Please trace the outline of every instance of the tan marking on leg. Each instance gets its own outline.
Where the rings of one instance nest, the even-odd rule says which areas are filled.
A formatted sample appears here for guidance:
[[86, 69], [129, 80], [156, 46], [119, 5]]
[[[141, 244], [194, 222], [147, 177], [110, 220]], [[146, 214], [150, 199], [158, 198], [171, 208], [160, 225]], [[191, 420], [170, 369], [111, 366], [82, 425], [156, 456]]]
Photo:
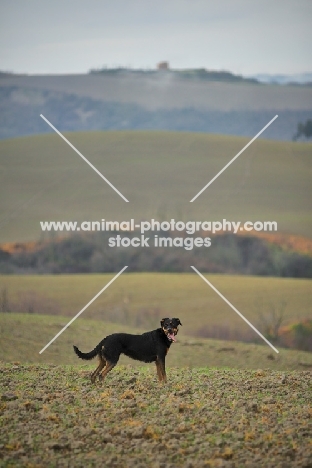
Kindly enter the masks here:
[[156, 363], [157, 375], [160, 382], [162, 379], [161, 370], [159, 364], [159, 363], [156, 359], [155, 365]]
[[99, 364], [97, 368], [95, 370], [91, 375], [91, 382], [94, 383], [97, 376], [105, 366], [106, 365], [106, 361], [100, 354], [99, 357]]
[[107, 360], [106, 362], [106, 366], [100, 375], [100, 379], [103, 380], [108, 373], [109, 372], [113, 369], [113, 366], [114, 368], [116, 364], [108, 362]]
[[165, 364], [160, 360], [158, 359], [156, 360], [157, 372], [159, 379], [160, 382], [165, 382], [168, 380], [166, 379]]

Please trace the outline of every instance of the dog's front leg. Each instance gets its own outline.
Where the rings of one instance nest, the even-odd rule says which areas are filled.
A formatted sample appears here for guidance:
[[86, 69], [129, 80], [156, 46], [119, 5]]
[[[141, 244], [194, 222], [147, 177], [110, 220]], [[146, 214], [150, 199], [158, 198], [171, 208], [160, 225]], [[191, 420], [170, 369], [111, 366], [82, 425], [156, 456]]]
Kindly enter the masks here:
[[157, 356], [156, 363], [157, 373], [159, 381], [162, 382], [166, 383], [167, 381], [165, 367], [165, 358], [162, 356]]

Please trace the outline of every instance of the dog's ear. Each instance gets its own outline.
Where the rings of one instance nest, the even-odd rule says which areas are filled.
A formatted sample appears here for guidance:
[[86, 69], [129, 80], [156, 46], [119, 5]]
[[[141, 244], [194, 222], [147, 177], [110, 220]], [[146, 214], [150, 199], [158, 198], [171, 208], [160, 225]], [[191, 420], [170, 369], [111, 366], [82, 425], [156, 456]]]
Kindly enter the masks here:
[[181, 325], [182, 327], [182, 324], [179, 318], [174, 318], [171, 320], [176, 320], [178, 325]]
[[166, 319], [164, 318], [160, 321], [161, 327], [162, 327]]

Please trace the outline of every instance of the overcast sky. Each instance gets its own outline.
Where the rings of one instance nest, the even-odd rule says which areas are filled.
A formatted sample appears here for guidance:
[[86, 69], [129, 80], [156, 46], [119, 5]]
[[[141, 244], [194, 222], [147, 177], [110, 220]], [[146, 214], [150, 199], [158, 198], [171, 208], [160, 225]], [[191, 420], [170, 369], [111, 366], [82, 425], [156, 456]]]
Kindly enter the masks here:
[[193, 68], [222, 69], [245, 75], [261, 73], [275, 73], [292, 74], [312, 71], [312, 0], [113, 0], [0, 0], [0, 70], [27, 73], [84, 73], [93, 68], [124, 66], [135, 68], [154, 68], [159, 61], [167, 60], [172, 68]]

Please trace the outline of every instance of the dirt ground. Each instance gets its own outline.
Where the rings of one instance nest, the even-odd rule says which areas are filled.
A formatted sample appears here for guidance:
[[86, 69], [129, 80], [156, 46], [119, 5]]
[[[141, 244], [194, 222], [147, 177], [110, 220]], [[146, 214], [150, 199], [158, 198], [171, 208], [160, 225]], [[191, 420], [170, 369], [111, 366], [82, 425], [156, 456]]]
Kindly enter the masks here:
[[266, 370], [186, 369], [168, 368], [168, 384], [159, 384], [153, 366], [146, 366], [140, 369], [122, 366], [115, 368], [102, 383], [91, 384], [89, 377], [91, 367], [66, 367], [51, 365], [24, 365], [15, 363], [0, 365], [1, 424], [0, 447], [0, 465], [6, 467], [119, 467], [131, 468], [150, 467], [155, 468], [194, 467], [282, 467], [312, 467], [312, 436], [311, 371], [297, 371], [285, 372]]

